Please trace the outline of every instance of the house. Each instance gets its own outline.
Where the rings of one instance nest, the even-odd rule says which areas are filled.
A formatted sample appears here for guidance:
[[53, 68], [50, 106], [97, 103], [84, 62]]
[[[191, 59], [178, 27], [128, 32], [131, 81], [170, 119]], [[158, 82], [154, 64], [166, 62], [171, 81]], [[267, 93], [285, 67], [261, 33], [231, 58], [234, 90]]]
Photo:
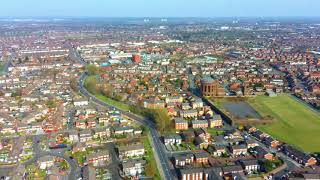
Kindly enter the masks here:
[[268, 135], [259, 130], [257, 130], [251, 133], [252, 135], [253, 136], [257, 139], [262, 141], [264, 138], [268, 136]]
[[98, 122], [100, 123], [104, 123], [105, 124], [109, 122], [110, 118], [110, 117], [106, 115], [102, 115], [98, 118]]
[[312, 166], [316, 164], [317, 162], [317, 160], [313, 157], [306, 153], [295, 148], [291, 146], [286, 144], [285, 146], [284, 144], [282, 151], [288, 156], [297, 162], [305, 166]]
[[86, 158], [87, 164], [93, 164], [94, 166], [98, 165], [96, 164], [105, 163], [103, 162], [109, 160], [109, 152], [106, 150], [102, 151], [96, 153], [92, 153], [88, 155], [87, 156]]
[[131, 126], [115, 126], [113, 127], [114, 133], [114, 134], [119, 135], [127, 134], [132, 133], [134, 132], [134, 128]]
[[207, 128], [208, 126], [208, 122], [204, 120], [192, 120], [191, 124], [192, 122], [192, 128], [196, 129], [197, 128]]
[[92, 119], [91, 120], [87, 120], [86, 124], [87, 128], [92, 128], [96, 127], [96, 121]]
[[35, 122], [31, 124], [31, 131], [41, 131], [42, 129], [42, 123], [40, 122]]
[[209, 143], [204, 141], [205, 140], [200, 137], [198, 135], [194, 140], [194, 142], [195, 146], [196, 146], [201, 149], [206, 149], [207, 148]]
[[168, 114], [168, 115], [172, 117], [173, 116], [177, 116], [178, 115], [178, 111], [180, 111], [176, 108], [172, 108], [174, 107], [171, 108], [167, 108]]
[[184, 118], [194, 118], [198, 116], [198, 111], [195, 109], [192, 109], [188, 110], [183, 110], [179, 111], [179, 115], [183, 117]]
[[274, 155], [272, 153], [268, 153], [266, 150], [259, 146], [257, 146], [253, 148], [251, 152], [252, 153], [254, 157], [259, 158], [263, 158], [269, 160], [274, 160]]
[[54, 157], [52, 156], [42, 156], [44, 157], [40, 157], [38, 160], [38, 162], [40, 169], [44, 169], [42, 170], [52, 167], [54, 164]]
[[28, 125], [26, 124], [18, 124], [17, 127], [17, 132], [21, 132], [25, 133], [27, 131], [28, 127]]
[[207, 151], [214, 156], [219, 157], [226, 153], [226, 148], [224, 146], [210, 145], [209, 144]]
[[252, 140], [248, 140], [246, 141], [248, 149], [253, 148], [257, 146], [259, 146], [259, 145], [256, 141]]
[[258, 161], [259, 160], [254, 159], [252, 160], [244, 160], [240, 161], [240, 164], [242, 167], [247, 173], [256, 172], [260, 171], [260, 165]]
[[224, 179], [220, 176], [224, 173], [223, 172], [221, 167], [215, 167], [213, 168], [208, 168], [204, 169], [204, 173], [205, 175], [204, 179], [209, 180], [222, 180]]
[[234, 145], [230, 147], [231, 152], [233, 155], [234, 156], [244, 155], [247, 154], [247, 147], [238, 145]]
[[70, 131], [68, 132], [69, 138], [69, 140], [74, 143], [77, 142], [79, 142], [79, 136], [78, 131]]
[[204, 169], [200, 167], [195, 167], [191, 168], [183, 168], [179, 169], [179, 180], [205, 180], [204, 171]]
[[175, 129], [180, 130], [184, 130], [188, 129], [188, 122], [184, 120], [182, 120], [184, 119], [180, 117], [176, 117], [175, 119], [174, 117]]
[[243, 139], [242, 135], [241, 135], [240, 131], [232, 129], [233, 130], [226, 130], [224, 131], [225, 139], [230, 139], [234, 140], [238, 139], [239, 140]]
[[15, 128], [11, 125], [4, 125], [1, 130], [1, 133], [4, 134], [11, 134], [16, 132]]
[[194, 161], [194, 155], [191, 153], [183, 153], [185, 154], [181, 154], [174, 156], [174, 162], [175, 166], [183, 167], [187, 165], [191, 165]]
[[141, 135], [143, 131], [141, 128], [135, 128], [133, 133], [135, 134], [133, 135]]
[[202, 100], [198, 98], [196, 99], [192, 102], [192, 108], [195, 109], [199, 108], [203, 108], [203, 104], [204, 104]]
[[167, 135], [163, 137], [164, 143], [166, 145], [170, 145], [168, 144], [173, 145], [180, 145], [182, 141], [182, 139], [180, 135], [176, 134], [174, 135]]
[[195, 158], [195, 162], [198, 164], [208, 164], [209, 162], [209, 156], [210, 156], [207, 152], [203, 151], [199, 151], [199, 152], [194, 153]]
[[143, 144], [139, 143], [134, 143], [136, 144], [131, 144], [127, 146], [122, 146], [118, 148], [119, 153], [119, 157], [121, 158], [126, 157], [128, 157], [143, 156], [145, 154], [145, 150]]
[[280, 144], [280, 142], [279, 141], [274, 139], [271, 137], [266, 137], [263, 141], [263, 143], [270, 147], [275, 148], [277, 148]]
[[232, 165], [223, 167], [222, 166], [222, 170], [224, 175], [229, 174], [243, 173], [243, 169], [242, 166], [238, 165]]
[[211, 140], [211, 134], [206, 131], [205, 129], [201, 128], [200, 129], [196, 129], [194, 130], [195, 136], [197, 136], [201, 138], [206, 142], [210, 142]]
[[98, 137], [103, 138], [111, 136], [110, 135], [110, 129], [108, 128], [98, 128], [100, 129], [95, 129], [94, 132], [94, 137], [96, 138]]
[[168, 103], [182, 103], [183, 102], [183, 98], [180, 96], [168, 96], [167, 98], [166, 96], [165, 102]]
[[223, 121], [221, 117], [221, 115], [213, 115], [213, 116], [212, 118], [208, 120], [209, 126], [210, 128], [221, 127], [223, 126]]
[[75, 127], [81, 129], [86, 129], [87, 125], [86, 124], [86, 120], [79, 120], [75, 122]]
[[252, 133], [256, 131], [257, 129], [254, 127], [250, 125], [246, 125], [245, 124], [244, 129], [250, 133]]
[[129, 161], [122, 162], [122, 170], [125, 176], [136, 176], [142, 174], [144, 171], [144, 167], [146, 163], [146, 161], [141, 159], [133, 159], [131, 160], [127, 160]]
[[184, 131], [180, 133], [181, 137], [182, 137], [183, 141], [188, 142], [193, 142], [193, 141], [195, 137], [195, 136], [194, 132], [190, 131]]
[[84, 98], [82, 98], [74, 100], [73, 104], [75, 105], [73, 106], [86, 106], [90, 103], [89, 102], [88, 100]]
[[93, 132], [89, 129], [86, 129], [79, 132], [79, 138], [80, 142], [84, 142], [91, 141], [93, 136], [92, 133]]
[[164, 108], [165, 106], [165, 101], [161, 100], [145, 100], [144, 103], [144, 107], [146, 108], [155, 109], [160, 108]]
[[181, 109], [184, 110], [186, 110], [191, 109], [191, 105], [190, 107], [189, 103], [182, 103], [181, 105]]

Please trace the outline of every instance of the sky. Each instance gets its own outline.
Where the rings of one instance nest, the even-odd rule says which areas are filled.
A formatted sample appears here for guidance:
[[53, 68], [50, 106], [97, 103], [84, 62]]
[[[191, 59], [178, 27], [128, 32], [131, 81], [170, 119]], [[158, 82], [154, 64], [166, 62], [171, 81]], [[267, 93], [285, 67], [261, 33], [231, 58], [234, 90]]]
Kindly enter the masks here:
[[295, 16], [303, 16], [320, 17], [320, 0], [3, 0], [0, 5], [0, 17], [85, 17], [278, 17], [282, 16], [286, 17]]

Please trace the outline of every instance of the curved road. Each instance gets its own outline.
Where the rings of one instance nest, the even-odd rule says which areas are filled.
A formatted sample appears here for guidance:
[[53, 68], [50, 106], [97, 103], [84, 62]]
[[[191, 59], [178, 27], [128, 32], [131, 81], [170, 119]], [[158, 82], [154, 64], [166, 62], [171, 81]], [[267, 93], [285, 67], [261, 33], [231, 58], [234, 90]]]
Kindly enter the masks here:
[[23, 163], [23, 164], [27, 166], [27, 165], [34, 164], [40, 157], [47, 156], [52, 156], [59, 157], [65, 160], [70, 166], [70, 171], [68, 179], [71, 180], [76, 180], [77, 178], [77, 173], [79, 176], [78, 167], [79, 167], [75, 161], [68, 156], [63, 153], [52, 151], [44, 151], [40, 149], [38, 142], [40, 137], [38, 136], [34, 136], [33, 139], [33, 149], [35, 156], [31, 159]]
[[[149, 128], [150, 132], [151, 145], [155, 148], [153, 149], [155, 157], [162, 179], [169, 180], [173, 180], [176, 174], [172, 171], [170, 169], [168, 155], [165, 150], [160, 140], [160, 136], [156, 129], [156, 125], [154, 123], [143, 117], [138, 116], [132, 113], [125, 111], [122, 110], [104, 102], [97, 98], [93, 95], [88, 92], [84, 87], [84, 80], [87, 76], [87, 72], [83, 72], [79, 78], [78, 87], [79, 90], [82, 94], [93, 102], [97, 104], [110, 109], [114, 109], [118, 111], [132, 119], [138, 123], [145, 126]], [[77, 51], [69, 43], [69, 53], [71, 58], [76, 60], [82, 64], [85, 65], [87, 64]]]
[[153, 145], [156, 157], [159, 160], [158, 165], [160, 165], [159, 169], [163, 179], [168, 180], [169, 180], [173, 179], [174, 175], [172, 171], [170, 171], [170, 168], [168, 160], [168, 155], [164, 149], [160, 140], [160, 136], [158, 132], [156, 130], [156, 126], [154, 123], [147, 119], [143, 117], [141, 117], [127, 111], [124, 111], [108, 104], [95, 97], [95, 96], [89, 93], [84, 87], [84, 80], [87, 76], [87, 72], [84, 72], [80, 77], [78, 85], [78, 89], [82, 94], [93, 102], [99, 105], [103, 106], [107, 108], [116, 110], [136, 121], [136, 122], [149, 128], [150, 132], [150, 136], [152, 141], [151, 144]]

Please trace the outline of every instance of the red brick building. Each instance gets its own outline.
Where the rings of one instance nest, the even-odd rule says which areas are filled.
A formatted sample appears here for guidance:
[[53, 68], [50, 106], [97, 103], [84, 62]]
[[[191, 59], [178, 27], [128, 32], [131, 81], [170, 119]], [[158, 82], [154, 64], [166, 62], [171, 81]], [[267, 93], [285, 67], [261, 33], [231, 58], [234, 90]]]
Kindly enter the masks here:
[[132, 57], [132, 61], [135, 62], [140, 62], [141, 60], [141, 56], [137, 54], [133, 54]]
[[175, 129], [180, 130], [184, 130], [188, 129], [188, 122], [184, 120], [182, 119], [184, 118], [176, 118], [174, 119], [175, 125]]

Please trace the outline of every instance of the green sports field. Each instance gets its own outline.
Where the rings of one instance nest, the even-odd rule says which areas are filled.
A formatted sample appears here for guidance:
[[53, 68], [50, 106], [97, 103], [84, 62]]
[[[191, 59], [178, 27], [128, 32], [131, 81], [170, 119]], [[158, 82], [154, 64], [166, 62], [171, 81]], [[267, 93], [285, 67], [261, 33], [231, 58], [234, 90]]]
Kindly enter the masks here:
[[274, 137], [278, 139], [288, 143], [296, 146], [306, 151], [311, 152], [320, 152], [320, 113], [311, 110], [310, 108], [299, 102], [298, 102], [288, 95], [284, 94], [276, 97], [258, 96], [255, 98], [249, 99], [248, 102], [258, 111], [260, 115], [264, 116], [271, 115], [274, 119], [274, 123], [266, 125], [258, 125], [257, 127], [263, 131], [268, 133]]

